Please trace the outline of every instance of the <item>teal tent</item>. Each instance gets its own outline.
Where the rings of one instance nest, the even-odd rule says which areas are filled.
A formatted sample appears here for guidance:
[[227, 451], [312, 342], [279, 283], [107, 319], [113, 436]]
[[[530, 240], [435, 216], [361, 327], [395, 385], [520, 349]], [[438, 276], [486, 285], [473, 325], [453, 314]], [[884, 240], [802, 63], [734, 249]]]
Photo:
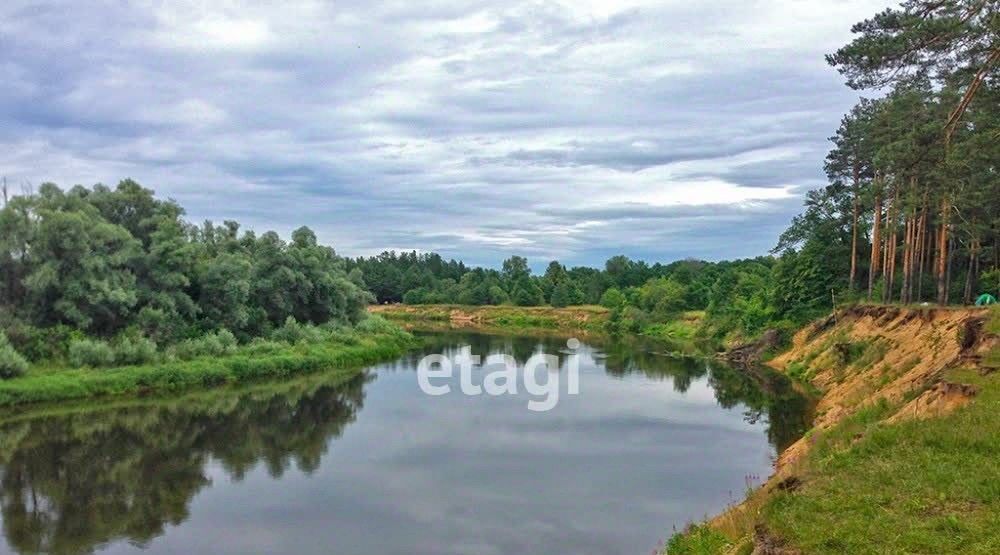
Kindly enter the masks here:
[[997, 303], [997, 299], [992, 295], [988, 293], [984, 293], [977, 298], [975, 302], [975, 306], [982, 306], [991, 305]]

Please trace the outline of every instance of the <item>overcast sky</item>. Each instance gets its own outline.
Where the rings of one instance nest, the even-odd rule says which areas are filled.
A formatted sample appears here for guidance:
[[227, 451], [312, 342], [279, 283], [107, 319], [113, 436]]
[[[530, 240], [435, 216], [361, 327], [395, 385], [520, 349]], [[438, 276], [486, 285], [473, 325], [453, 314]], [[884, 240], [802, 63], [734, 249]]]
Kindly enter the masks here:
[[592, 266], [619, 252], [652, 261], [745, 257], [766, 253], [799, 207], [804, 191], [824, 184], [822, 165], [828, 138], [857, 97], [822, 57], [850, 39], [850, 25], [889, 5], [884, 1], [535, 1], [261, 2], [248, 6], [225, 2], [98, 2], [27, 2], [4, 0], [0, 7], [0, 171], [11, 183], [112, 184], [127, 176], [182, 203], [192, 221], [234, 219], [255, 230], [275, 229], [284, 234], [304, 223], [343, 255], [373, 254], [385, 249], [433, 251], [492, 267], [511, 254], [526, 255], [536, 268], [551, 259]]

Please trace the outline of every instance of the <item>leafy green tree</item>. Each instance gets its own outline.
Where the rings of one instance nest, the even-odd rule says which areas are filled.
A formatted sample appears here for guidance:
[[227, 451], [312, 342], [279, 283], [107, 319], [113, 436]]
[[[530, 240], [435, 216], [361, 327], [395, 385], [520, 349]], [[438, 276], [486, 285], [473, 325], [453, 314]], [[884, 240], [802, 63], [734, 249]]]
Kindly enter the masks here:
[[509, 295], [512, 302], [519, 306], [539, 306], [545, 303], [543, 292], [536, 282], [528, 276], [524, 276], [513, 283]]
[[503, 261], [502, 268], [502, 274], [503, 278], [507, 283], [514, 284], [530, 276], [530, 270], [526, 258], [519, 256], [512, 256]]
[[906, 0], [898, 8], [885, 10], [853, 26], [851, 31], [858, 36], [851, 42], [826, 58], [847, 78], [847, 85], [856, 89], [885, 87], [890, 84], [931, 77], [942, 83], [959, 83], [964, 92], [945, 123], [946, 134], [950, 136], [986, 78], [1000, 63], [1000, 7], [995, 0]]
[[650, 280], [639, 289], [638, 305], [643, 309], [661, 318], [667, 318], [684, 309], [686, 292], [684, 287], [672, 278], [659, 278]]
[[35, 320], [43, 326], [63, 322], [94, 333], [109, 333], [124, 327], [138, 300], [135, 275], [130, 268], [141, 251], [139, 243], [122, 227], [103, 220], [94, 208], [75, 195], [64, 195], [55, 185], [47, 184], [41, 187], [37, 214], [38, 222], [29, 245], [36, 262], [23, 281]]
[[202, 261], [197, 270], [197, 280], [199, 292], [198, 302], [206, 327], [210, 329], [223, 328], [236, 332], [245, 332], [255, 311], [251, 305], [251, 281], [252, 263], [248, 256], [238, 253], [227, 253]]
[[605, 307], [611, 309], [622, 308], [627, 302], [625, 297], [619, 289], [615, 287], [611, 287], [604, 292], [600, 299], [600, 304]]

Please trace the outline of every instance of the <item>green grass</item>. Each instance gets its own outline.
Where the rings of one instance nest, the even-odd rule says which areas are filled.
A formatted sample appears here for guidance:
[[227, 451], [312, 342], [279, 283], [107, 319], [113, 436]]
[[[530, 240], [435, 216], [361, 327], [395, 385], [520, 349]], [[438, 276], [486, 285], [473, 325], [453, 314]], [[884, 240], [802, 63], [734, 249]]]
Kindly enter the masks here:
[[[372, 307], [372, 312], [379, 314], [390, 320], [408, 324], [428, 324], [432, 325], [453, 324], [460, 327], [490, 331], [515, 331], [520, 332], [531, 331], [574, 330], [593, 332], [603, 331], [603, 325], [607, 318], [607, 309], [598, 306], [586, 305], [558, 308], [545, 306], [533, 307], [522, 307], [506, 305], [493, 306], [443, 305], [384, 305]], [[456, 314], [456, 319], [452, 320], [452, 314]]]
[[805, 486], [796, 491], [776, 493], [764, 507], [763, 518], [770, 531], [807, 553], [1000, 553], [1000, 398], [996, 373], [985, 377], [972, 370], [955, 371], [950, 380], [978, 385], [981, 391], [973, 403], [945, 417], [887, 425], [880, 421], [893, 410], [884, 404], [867, 408], [824, 435], [808, 457]]
[[640, 334], [657, 339], [672, 340], [690, 340], [694, 339], [705, 318], [705, 311], [688, 311], [680, 314], [674, 319], [667, 322], [655, 323], [645, 327]]
[[733, 545], [725, 536], [706, 525], [691, 525], [683, 533], [674, 535], [668, 542], [666, 548], [666, 553], [670, 555], [709, 555], [722, 552]]
[[353, 368], [398, 356], [413, 344], [412, 336], [392, 326], [381, 326], [370, 330], [362, 330], [348, 338], [331, 335], [327, 341], [289, 345], [262, 353], [251, 345], [242, 347], [233, 355], [215, 358], [203, 357], [190, 360], [145, 365], [95, 369], [33, 368], [25, 376], [0, 382], [0, 407], [37, 403], [74, 400], [93, 397], [180, 391], [301, 375], [336, 368]]

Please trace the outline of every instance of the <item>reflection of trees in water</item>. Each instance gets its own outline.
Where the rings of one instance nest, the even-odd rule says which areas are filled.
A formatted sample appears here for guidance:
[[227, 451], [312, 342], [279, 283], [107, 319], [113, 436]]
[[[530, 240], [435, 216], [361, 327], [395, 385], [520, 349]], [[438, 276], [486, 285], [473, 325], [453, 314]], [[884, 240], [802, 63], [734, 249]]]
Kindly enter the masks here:
[[[765, 368], [737, 370], [716, 360], [668, 355], [663, 351], [671, 346], [634, 337], [606, 341], [598, 346], [606, 358], [596, 360], [609, 375], [641, 374], [654, 379], [670, 379], [675, 390], [681, 393], [686, 392], [694, 381], [706, 376], [720, 406], [730, 408], [741, 404], [747, 407], [744, 416], [748, 422], [755, 423], [767, 417], [769, 439], [779, 452], [796, 440], [805, 431], [808, 408], [808, 400], [796, 391], [787, 377]], [[491, 335], [474, 333], [454, 332], [427, 336], [424, 351], [410, 355], [411, 368], [415, 367], [424, 354], [442, 352], [446, 354], [456, 354], [455, 344], [466, 344], [471, 346], [472, 353], [484, 356], [494, 353], [511, 354], [519, 363], [524, 363], [531, 355], [542, 350], [550, 354], [560, 353], [566, 346], [565, 340], [555, 337], [543, 337]]]
[[261, 461], [272, 476], [280, 476], [293, 462], [306, 473], [317, 469], [330, 437], [338, 437], [363, 405], [363, 386], [370, 377], [362, 374], [338, 386], [325, 385], [314, 379], [273, 388], [228, 393], [102, 411], [98, 410], [13, 422], [0, 426], [0, 485], [4, 532], [10, 547], [22, 553], [88, 553], [100, 544], [120, 538], [142, 545], [163, 533], [165, 524], [179, 524], [187, 518], [189, 501], [210, 482], [203, 470], [209, 459], [218, 460], [230, 476], [239, 480]]
[[669, 377], [675, 390], [682, 393], [687, 391], [694, 380], [707, 376], [717, 401], [723, 408], [731, 408], [742, 403], [747, 409], [743, 414], [748, 422], [755, 423], [767, 417], [769, 439], [779, 452], [800, 437], [807, 427], [808, 400], [793, 388], [787, 377], [762, 367], [747, 369], [737, 369], [714, 360], [688, 357], [672, 356], [651, 350], [640, 340], [621, 340], [610, 342], [604, 346], [606, 371], [610, 374], [620, 376], [632, 373], [639, 373], [651, 378], [665, 379]]
[[[317, 378], [238, 392], [218, 392], [171, 401], [138, 403], [130, 407], [81, 411], [69, 415], [32, 418], [0, 424], [0, 490], [4, 532], [10, 547], [22, 553], [75, 553], [91, 551], [101, 544], [122, 538], [143, 545], [162, 534], [165, 526], [185, 521], [191, 499], [210, 482], [204, 471], [207, 461], [217, 460], [229, 475], [239, 480], [261, 462], [273, 476], [279, 476], [293, 464], [307, 473], [317, 470], [330, 438], [339, 436], [364, 404], [363, 386], [371, 376], [361, 376], [334, 387]], [[625, 342], [601, 346], [607, 358], [599, 361], [612, 376], [639, 373], [655, 378], [670, 378], [677, 391], [686, 391], [695, 380], [707, 375], [720, 406], [731, 407], [742, 402], [751, 421], [767, 416], [770, 440], [781, 450], [802, 432], [805, 403], [780, 375], [764, 372], [750, 374], [706, 361], [653, 354], [641, 344]], [[477, 334], [444, 334], [430, 337], [425, 348], [386, 368], [413, 369], [424, 353], [455, 350], [456, 345], [471, 344], [473, 354], [507, 353], [522, 363], [539, 350], [554, 354], [566, 347], [564, 339], [492, 336]]]

